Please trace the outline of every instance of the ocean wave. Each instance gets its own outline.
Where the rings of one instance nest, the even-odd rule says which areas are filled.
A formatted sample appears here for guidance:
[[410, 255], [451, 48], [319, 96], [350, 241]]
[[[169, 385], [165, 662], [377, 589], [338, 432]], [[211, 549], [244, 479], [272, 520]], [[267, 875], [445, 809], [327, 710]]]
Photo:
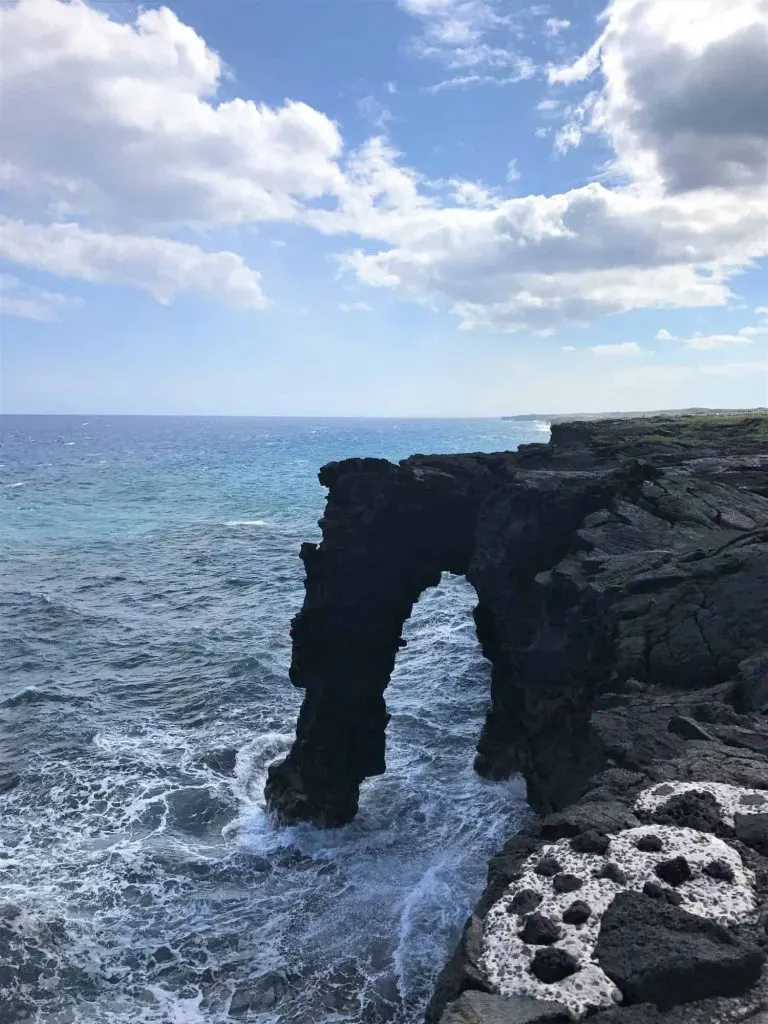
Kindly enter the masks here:
[[229, 520], [224, 523], [225, 526], [232, 528], [246, 526], [252, 526], [265, 527], [269, 525], [265, 520]]

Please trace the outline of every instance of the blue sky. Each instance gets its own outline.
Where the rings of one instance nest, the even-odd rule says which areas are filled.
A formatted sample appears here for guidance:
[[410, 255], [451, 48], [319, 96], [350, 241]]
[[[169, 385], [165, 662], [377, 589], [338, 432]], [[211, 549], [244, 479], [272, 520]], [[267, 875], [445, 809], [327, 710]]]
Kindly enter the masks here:
[[0, 82], [3, 97], [0, 244], [2, 411], [291, 415], [464, 415], [768, 404], [768, 113], [768, 4], [761, 0], [686, 0], [555, 1], [535, 6], [504, 0], [235, 0], [148, 5], [19, 0], [2, 8]]

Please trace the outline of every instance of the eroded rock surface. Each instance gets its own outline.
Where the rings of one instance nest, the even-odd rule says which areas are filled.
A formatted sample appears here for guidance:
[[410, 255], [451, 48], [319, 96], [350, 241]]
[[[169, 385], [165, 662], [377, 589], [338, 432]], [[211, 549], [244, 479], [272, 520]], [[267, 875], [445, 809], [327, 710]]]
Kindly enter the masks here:
[[[396, 466], [381, 460], [353, 460], [324, 467], [320, 479], [329, 489], [322, 543], [301, 549], [307, 572], [305, 604], [293, 624], [292, 680], [306, 692], [289, 758], [270, 770], [266, 797], [278, 817], [336, 827], [353, 819], [362, 780], [385, 771], [386, 691], [405, 623], [419, 595], [446, 571], [465, 574], [477, 591], [476, 626], [483, 652], [492, 664], [491, 707], [478, 743], [476, 770], [492, 779], [523, 773], [532, 807], [541, 816], [491, 860], [486, 889], [438, 982], [426, 1021], [475, 1020], [478, 1000], [491, 1012], [549, 1004], [602, 1024], [710, 1022], [760, 1019], [768, 1010], [768, 811], [768, 460], [765, 421], [677, 421], [558, 425], [549, 444], [493, 455], [413, 457]], [[653, 928], [662, 944], [691, 916], [702, 922], [687, 946], [685, 976], [675, 988], [653, 958]], [[646, 929], [647, 970], [637, 985], [615, 965], [629, 956], [631, 928], [622, 907], [656, 924]], [[552, 923], [547, 944], [526, 943], [539, 934], [534, 913]], [[611, 931], [614, 962], [604, 954]]]

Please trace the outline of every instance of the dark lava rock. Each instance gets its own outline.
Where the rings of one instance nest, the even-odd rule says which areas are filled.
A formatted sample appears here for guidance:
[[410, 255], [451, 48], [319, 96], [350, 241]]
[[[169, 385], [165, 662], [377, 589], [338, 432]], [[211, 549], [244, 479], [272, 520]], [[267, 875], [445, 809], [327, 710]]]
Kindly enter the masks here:
[[523, 928], [519, 934], [522, 941], [527, 944], [536, 945], [551, 945], [561, 937], [561, 930], [552, 920], [538, 913], [534, 913], [527, 917]]
[[618, 895], [604, 915], [594, 955], [600, 966], [621, 991], [626, 1003], [653, 1003], [662, 1009], [715, 996], [737, 996], [749, 989], [759, 978], [765, 955], [759, 948], [739, 940], [723, 928], [709, 921], [635, 892], [626, 892]]
[[598, 871], [597, 878], [606, 878], [620, 885], [626, 884], [627, 878], [626, 874], [618, 864], [614, 862], [608, 862], [603, 868]]
[[703, 872], [711, 878], [727, 882], [733, 882], [735, 877], [732, 867], [726, 862], [722, 860], [715, 860], [703, 867]]
[[674, 890], [662, 885], [654, 880], [648, 880], [643, 887], [643, 893], [647, 896], [657, 899], [661, 899], [674, 906], [680, 906], [683, 901], [682, 896]]
[[661, 852], [663, 849], [663, 842], [660, 837], [652, 834], [640, 837], [635, 844], [637, 849], [644, 852]]
[[576, 925], [580, 925], [584, 923], [591, 917], [592, 911], [588, 903], [582, 900], [577, 900], [568, 907], [563, 913], [563, 921], [568, 924]]
[[746, 814], [735, 814], [735, 829], [736, 837], [742, 842], [763, 854], [768, 856], [768, 813]]
[[552, 877], [561, 872], [562, 868], [560, 864], [554, 856], [545, 856], [539, 860], [534, 869], [536, 874], [546, 877]]
[[587, 801], [575, 805], [545, 818], [541, 826], [541, 835], [547, 839], [571, 838], [585, 832], [595, 831], [599, 833], [616, 833], [628, 828], [635, 827], [640, 823], [625, 804], [617, 800], [608, 801]]
[[583, 886], [584, 882], [582, 879], [575, 875], [567, 873], [562, 873], [557, 875], [553, 879], [553, 887], [557, 893], [566, 893], [575, 892]]
[[692, 872], [687, 860], [682, 855], [675, 858], [661, 862], [655, 866], [655, 873], [664, 881], [673, 886], [679, 885], [689, 880], [692, 876]]
[[450, 1003], [441, 1019], [441, 1024], [569, 1024], [571, 1019], [567, 1011], [561, 1004], [549, 1001], [545, 1002], [526, 997], [514, 997], [510, 998], [476, 991], [465, 991], [455, 1003]]
[[731, 693], [731, 700], [737, 711], [743, 712], [756, 711], [768, 712], [768, 649], [766, 651], [742, 662], [739, 667], [739, 678], [733, 686]]
[[688, 791], [674, 796], [658, 808], [652, 818], [656, 823], [691, 828], [704, 832], [715, 833], [722, 830], [721, 820], [722, 816], [718, 803], [712, 794], [705, 792]]
[[575, 852], [602, 855], [607, 851], [610, 844], [610, 840], [608, 836], [594, 829], [590, 829], [573, 837], [570, 842], [571, 847]]
[[714, 737], [705, 729], [692, 718], [686, 716], [678, 715], [671, 718], [668, 725], [668, 731], [685, 739], [694, 740], [713, 741]]
[[546, 984], [553, 984], [563, 980], [580, 970], [579, 965], [575, 958], [565, 950], [555, 947], [551, 947], [537, 951], [531, 964], [531, 972], [541, 981]]
[[528, 889], [519, 891], [513, 898], [508, 906], [508, 911], [521, 915], [526, 915], [531, 913], [539, 906], [543, 899], [542, 895], [533, 890]]

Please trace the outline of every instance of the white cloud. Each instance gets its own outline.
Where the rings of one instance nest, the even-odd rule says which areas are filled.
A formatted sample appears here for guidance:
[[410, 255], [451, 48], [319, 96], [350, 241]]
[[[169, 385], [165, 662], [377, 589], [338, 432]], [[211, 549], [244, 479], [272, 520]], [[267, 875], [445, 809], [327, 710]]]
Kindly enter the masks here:
[[757, 337], [768, 336], [768, 324], [764, 324], [764, 325], [750, 326], [740, 329], [739, 334], [749, 339]]
[[674, 336], [668, 330], [664, 329], [660, 329], [655, 336], [657, 341], [669, 341], [674, 340]]
[[515, 24], [509, 15], [500, 13], [498, 4], [485, 0], [399, 0], [399, 7], [422, 22], [422, 34], [414, 41], [413, 48], [418, 56], [437, 60], [446, 66], [457, 69], [513, 69], [519, 77], [528, 77], [533, 73], [530, 59], [520, 54], [517, 47], [513, 45]]
[[550, 16], [545, 22], [545, 35], [551, 38], [554, 38], [558, 36], [567, 29], [571, 27], [571, 22], [566, 19], [558, 19]]
[[99, 233], [71, 224], [34, 225], [4, 218], [0, 223], [0, 259], [64, 277], [97, 283], [124, 284], [144, 290], [163, 303], [169, 302], [180, 292], [194, 291], [213, 295], [235, 306], [260, 310], [268, 305], [260, 287], [260, 275], [246, 266], [240, 256], [230, 252], [208, 253], [193, 245], [156, 237]]
[[567, 352], [572, 352], [576, 351], [576, 346], [570, 345], [563, 345], [565, 346], [561, 346], [561, 350]]
[[521, 176], [521, 172], [519, 170], [516, 159], [512, 159], [508, 164], [507, 168], [506, 179], [507, 183], [513, 183], [519, 180]]
[[343, 302], [338, 305], [339, 310], [344, 313], [365, 312], [373, 312], [372, 307], [366, 302], [343, 303]]
[[554, 99], [546, 99], [541, 101], [537, 105], [537, 110], [541, 112], [552, 112], [558, 109], [560, 105], [559, 101]]
[[80, 300], [75, 297], [50, 291], [30, 285], [11, 275], [0, 274], [0, 315], [26, 319], [42, 322], [53, 322], [59, 320], [62, 312], [80, 305]]
[[426, 204], [411, 207], [411, 213], [376, 211], [365, 226], [359, 219], [358, 231], [389, 241], [389, 247], [376, 252], [352, 251], [343, 261], [365, 284], [395, 288], [426, 305], [448, 304], [466, 329], [513, 331], [527, 328], [546, 331], [574, 323], [586, 324], [600, 316], [646, 308], [704, 307], [724, 304], [730, 295], [726, 280], [730, 271], [768, 248], [768, 207], [757, 198], [725, 194], [667, 198], [608, 188], [595, 183], [559, 196], [528, 196], [507, 200], [488, 210], [436, 209]]
[[[571, 133], [557, 136], [561, 149], [575, 144], [583, 131], [602, 131], [616, 153], [622, 184], [592, 183], [559, 195], [531, 195], [507, 200], [492, 188], [447, 177], [436, 184], [408, 166], [384, 138], [372, 139], [347, 154], [338, 126], [322, 112], [290, 99], [276, 108], [241, 99], [217, 102], [216, 92], [224, 73], [221, 60], [196, 33], [165, 8], [141, 11], [133, 22], [119, 22], [78, 2], [21, 0], [2, 14], [0, 61], [6, 186], [16, 214], [10, 245], [17, 262], [68, 276], [132, 284], [166, 300], [181, 290], [202, 291], [254, 309], [264, 305], [259, 276], [232, 252], [211, 252], [160, 234], [263, 221], [301, 223], [328, 235], [357, 237], [340, 264], [368, 285], [387, 287], [424, 306], [450, 309], [465, 330], [546, 332], [632, 310], [718, 306], [731, 300], [730, 278], [768, 253], [768, 187], [760, 176], [761, 109], [747, 103], [750, 84], [740, 60], [760, 85], [762, 72], [750, 57], [764, 35], [758, 16], [768, 0], [735, 0], [727, 11], [712, 0], [611, 0], [599, 41], [577, 65], [549, 72], [553, 82], [579, 81], [600, 69], [601, 79], [565, 113]], [[495, 5], [479, 0], [400, 0], [401, 7], [421, 20], [423, 53], [464, 70], [466, 82], [503, 81], [533, 66], [507, 47], [517, 29]], [[729, 135], [716, 118], [731, 110], [736, 92], [746, 105]], [[653, 62], [656, 54], [671, 86], [671, 107], [663, 117], [657, 93], [666, 81]], [[690, 39], [683, 30], [682, 9], [692, 12]], [[701, 159], [696, 182], [682, 165]], [[680, 158], [682, 135], [691, 143]]]
[[751, 339], [741, 333], [737, 334], [722, 334], [708, 335], [698, 334], [683, 341], [683, 345], [687, 348], [702, 351], [709, 351], [731, 347], [735, 345], [747, 345], [751, 344]]
[[336, 162], [343, 148], [339, 131], [329, 118], [303, 103], [288, 101], [277, 109], [240, 99], [217, 103], [214, 96], [223, 74], [221, 59], [167, 7], [140, 11], [134, 23], [121, 23], [81, 2], [65, 3], [55, 0], [21, 0], [1, 13], [0, 77], [3, 99], [4, 176], [7, 189], [28, 201], [59, 202], [59, 216], [86, 214], [122, 228], [134, 229], [137, 224], [206, 226], [264, 219], [292, 219], [300, 211], [300, 202], [338, 191], [343, 176]]
[[768, 307], [763, 306], [759, 306], [755, 308], [755, 314], [759, 316], [768, 317]]
[[510, 75], [474, 74], [456, 76], [424, 87], [422, 91], [431, 95], [435, 95], [450, 89], [462, 89], [477, 85], [486, 86], [505, 86], [519, 83], [533, 76], [535, 69], [531, 62], [521, 59], [516, 73]]
[[376, 128], [382, 131], [385, 130], [387, 125], [393, 120], [393, 116], [390, 110], [382, 104], [374, 97], [369, 95], [362, 98], [357, 102], [357, 107], [359, 112], [362, 117]]
[[603, 344], [588, 347], [588, 350], [594, 354], [601, 357], [618, 358], [636, 358], [644, 354], [644, 350], [635, 342], [625, 342], [614, 344]]
[[734, 0], [725, 6], [721, 0], [611, 0], [603, 17], [605, 28], [595, 45], [571, 67], [551, 70], [550, 81], [568, 83], [582, 81], [601, 68], [604, 84], [592, 118], [591, 128], [609, 135], [617, 155], [616, 167], [636, 180], [658, 181], [672, 193], [712, 187], [764, 187], [768, 181], [768, 5], [765, 0]]

